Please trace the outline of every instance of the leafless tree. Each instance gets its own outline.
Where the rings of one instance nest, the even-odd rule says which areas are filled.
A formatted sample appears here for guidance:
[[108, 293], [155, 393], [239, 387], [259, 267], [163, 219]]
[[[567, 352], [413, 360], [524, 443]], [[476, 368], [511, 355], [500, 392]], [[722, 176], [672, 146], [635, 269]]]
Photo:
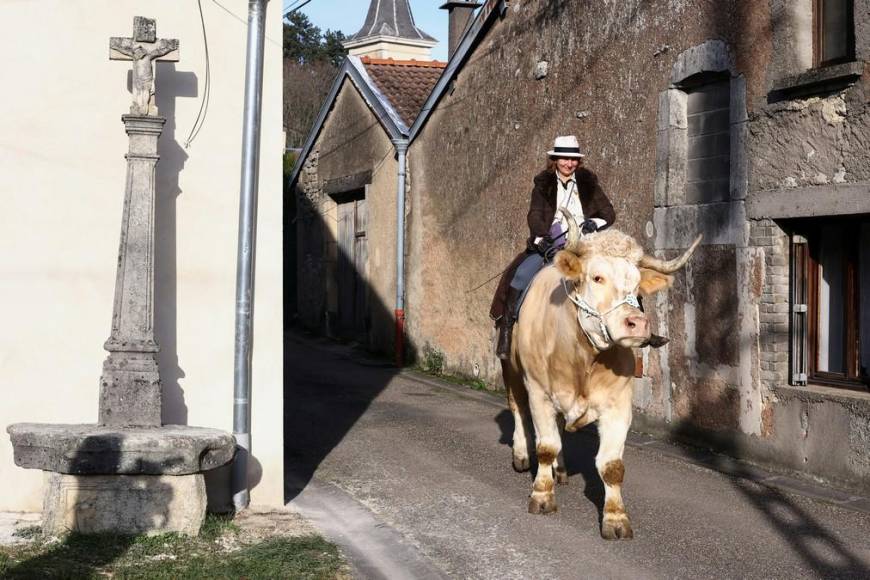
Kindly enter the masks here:
[[338, 71], [336, 67], [327, 61], [316, 61], [305, 63], [300, 63], [290, 59], [284, 59], [284, 85], [283, 120], [287, 133], [287, 148], [297, 148], [302, 146], [320, 110]]

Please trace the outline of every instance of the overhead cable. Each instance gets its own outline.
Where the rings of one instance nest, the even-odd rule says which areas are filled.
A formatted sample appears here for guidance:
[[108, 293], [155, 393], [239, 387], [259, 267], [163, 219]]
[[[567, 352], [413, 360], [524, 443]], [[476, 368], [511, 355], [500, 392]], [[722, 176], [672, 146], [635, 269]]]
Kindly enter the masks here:
[[207, 34], [201, 0], [197, 0], [199, 12], [201, 20], [204, 45], [205, 59], [206, 63], [205, 68], [205, 78], [201, 106], [189, 135], [185, 142], [185, 149], [189, 148], [192, 142], [196, 138], [204, 123], [210, 99], [210, 61]]

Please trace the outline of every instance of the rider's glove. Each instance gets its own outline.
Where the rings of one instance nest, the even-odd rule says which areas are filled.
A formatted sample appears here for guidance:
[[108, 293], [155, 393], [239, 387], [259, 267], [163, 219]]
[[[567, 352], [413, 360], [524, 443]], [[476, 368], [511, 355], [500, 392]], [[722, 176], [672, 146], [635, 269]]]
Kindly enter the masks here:
[[540, 241], [535, 244], [535, 251], [542, 256], [546, 256], [548, 251], [552, 248], [554, 239], [549, 235], [544, 235]]
[[596, 232], [599, 228], [596, 222], [592, 219], [587, 219], [580, 225], [580, 230], [583, 235], [588, 234]]

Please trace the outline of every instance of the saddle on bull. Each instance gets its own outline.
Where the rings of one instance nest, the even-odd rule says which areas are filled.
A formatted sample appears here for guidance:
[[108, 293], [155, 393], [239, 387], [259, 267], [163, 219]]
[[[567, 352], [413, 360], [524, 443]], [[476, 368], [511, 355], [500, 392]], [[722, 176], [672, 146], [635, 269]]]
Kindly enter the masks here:
[[632, 349], [646, 345], [650, 337], [650, 323], [638, 306], [637, 292], [648, 296], [673, 284], [672, 274], [684, 266], [701, 240], [700, 235], [682, 256], [666, 261], [647, 255], [632, 237], [613, 229], [580, 238], [573, 218], [568, 214], [568, 243], [556, 256], [553, 266], [544, 268], [532, 282], [519, 313], [509, 357], [501, 363], [510, 408], [514, 418], [513, 467], [521, 472], [530, 469], [527, 426], [533, 423], [538, 467], [528, 505], [529, 513], [542, 514], [556, 511], [555, 483], [567, 483], [568, 478], [562, 451], [560, 428], [572, 432], [597, 421], [600, 442], [595, 464], [606, 490], [600, 535], [606, 539], [628, 539], [634, 535], [621, 493], [625, 469], [622, 459], [626, 437], [632, 420], [632, 393], [635, 359]]

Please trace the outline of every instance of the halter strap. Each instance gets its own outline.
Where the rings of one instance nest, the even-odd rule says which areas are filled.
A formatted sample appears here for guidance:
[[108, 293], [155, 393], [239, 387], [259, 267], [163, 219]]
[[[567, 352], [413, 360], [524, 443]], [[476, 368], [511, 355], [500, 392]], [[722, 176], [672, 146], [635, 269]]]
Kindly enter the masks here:
[[562, 284], [568, 298], [578, 307], [578, 311], [577, 315], [580, 326], [592, 346], [597, 349], [592, 338], [582, 324], [581, 317], [581, 313], [588, 317], [597, 318], [599, 323], [602, 335], [606, 342], [611, 343], [613, 342], [611, 337], [604, 322], [604, 317], [622, 305], [625, 304], [639, 309], [640, 305], [636, 296], [630, 293], [612, 307], [602, 314], [599, 312], [581, 297], [576, 297], [569, 291], [566, 278], [562, 276]]

